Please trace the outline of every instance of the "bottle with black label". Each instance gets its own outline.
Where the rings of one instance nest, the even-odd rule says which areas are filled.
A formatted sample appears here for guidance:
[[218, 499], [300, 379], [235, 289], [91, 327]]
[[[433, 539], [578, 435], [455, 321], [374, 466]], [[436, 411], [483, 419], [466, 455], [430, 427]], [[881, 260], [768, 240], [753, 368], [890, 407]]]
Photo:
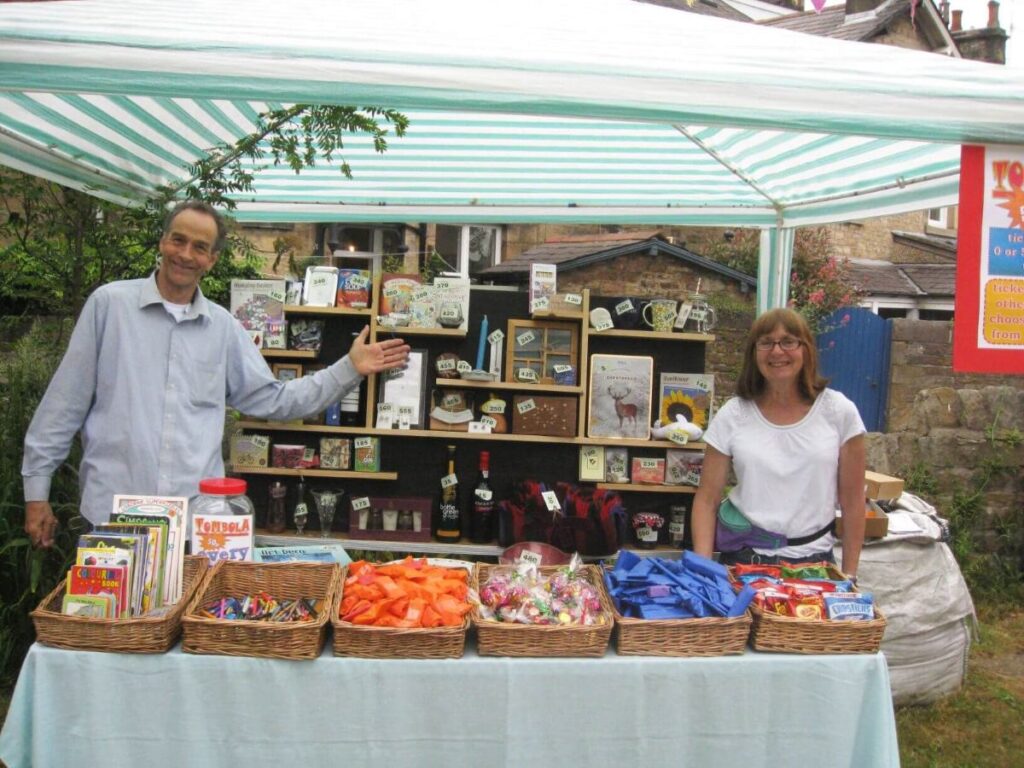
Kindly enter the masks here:
[[440, 480], [440, 494], [436, 520], [436, 538], [440, 541], [452, 543], [458, 543], [462, 535], [462, 515], [459, 500], [458, 482], [455, 471], [455, 461], [456, 445], [448, 445], [447, 473]]
[[475, 543], [490, 543], [494, 537], [494, 501], [493, 492], [489, 483], [489, 451], [481, 451], [479, 455], [479, 477], [473, 492], [470, 525], [470, 538]]

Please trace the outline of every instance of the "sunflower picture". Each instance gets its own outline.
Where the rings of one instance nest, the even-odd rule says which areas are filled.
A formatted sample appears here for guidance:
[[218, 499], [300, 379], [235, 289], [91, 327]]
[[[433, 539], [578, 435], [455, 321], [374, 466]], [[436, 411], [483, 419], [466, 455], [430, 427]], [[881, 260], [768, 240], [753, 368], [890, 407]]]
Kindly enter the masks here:
[[687, 421], [706, 430], [712, 413], [714, 377], [710, 374], [661, 373], [659, 416], [662, 426], [676, 421], [678, 415], [682, 415]]

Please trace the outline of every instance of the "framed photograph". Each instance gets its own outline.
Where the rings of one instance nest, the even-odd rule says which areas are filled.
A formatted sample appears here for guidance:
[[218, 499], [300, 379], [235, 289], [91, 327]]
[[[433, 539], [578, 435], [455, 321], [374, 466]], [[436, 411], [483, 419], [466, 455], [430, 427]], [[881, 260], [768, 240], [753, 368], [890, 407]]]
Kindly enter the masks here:
[[579, 335], [577, 323], [509, 319], [505, 341], [506, 347], [505, 374], [506, 381], [529, 383], [551, 384], [568, 382], [563, 377], [567, 372], [571, 377], [571, 381], [575, 383], [575, 372], [578, 368]]
[[289, 381], [300, 378], [303, 374], [303, 368], [301, 364], [287, 363], [274, 363], [272, 366], [272, 373], [279, 381]]
[[424, 415], [426, 403], [426, 396], [428, 353], [426, 349], [414, 349], [410, 351], [407, 367], [403, 370], [390, 371], [379, 375], [378, 403], [389, 403], [393, 405], [397, 425], [399, 409], [404, 407], [411, 409], [409, 420], [411, 428], [424, 428]]
[[663, 425], [674, 423], [679, 415], [683, 416], [687, 421], [703, 429], [707, 429], [710, 419], [713, 414], [714, 374], [701, 374], [662, 372], [660, 379], [658, 417]]
[[592, 437], [632, 439], [649, 439], [652, 417], [652, 398], [653, 358], [648, 356], [596, 355], [590, 357], [590, 379], [587, 436]]

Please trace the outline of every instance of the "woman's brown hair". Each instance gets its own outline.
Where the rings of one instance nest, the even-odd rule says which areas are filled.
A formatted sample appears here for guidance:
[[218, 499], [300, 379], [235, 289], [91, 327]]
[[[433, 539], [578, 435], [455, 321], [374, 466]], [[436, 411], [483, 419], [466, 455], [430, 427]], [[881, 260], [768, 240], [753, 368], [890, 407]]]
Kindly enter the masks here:
[[781, 326], [787, 333], [800, 340], [804, 349], [803, 356], [803, 366], [798, 379], [798, 386], [801, 393], [807, 400], [814, 401], [819, 393], [824, 390], [828, 382], [818, 374], [818, 366], [816, 342], [806, 321], [798, 312], [788, 308], [775, 308], [767, 311], [758, 317], [751, 326], [745, 346], [741, 371], [737, 383], [737, 394], [744, 399], [752, 400], [764, 392], [765, 380], [758, 367], [756, 357], [757, 353], [756, 346], [758, 339], [771, 333], [776, 327]]

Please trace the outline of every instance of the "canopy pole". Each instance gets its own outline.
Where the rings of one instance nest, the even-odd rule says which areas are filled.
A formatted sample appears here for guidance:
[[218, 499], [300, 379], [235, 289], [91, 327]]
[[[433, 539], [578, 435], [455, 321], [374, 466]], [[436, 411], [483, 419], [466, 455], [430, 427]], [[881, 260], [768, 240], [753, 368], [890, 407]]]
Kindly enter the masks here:
[[791, 227], [782, 227], [781, 223], [775, 227], [762, 230], [760, 240], [757, 298], [758, 315], [769, 309], [786, 306], [789, 295], [790, 274], [792, 266], [795, 229]]

